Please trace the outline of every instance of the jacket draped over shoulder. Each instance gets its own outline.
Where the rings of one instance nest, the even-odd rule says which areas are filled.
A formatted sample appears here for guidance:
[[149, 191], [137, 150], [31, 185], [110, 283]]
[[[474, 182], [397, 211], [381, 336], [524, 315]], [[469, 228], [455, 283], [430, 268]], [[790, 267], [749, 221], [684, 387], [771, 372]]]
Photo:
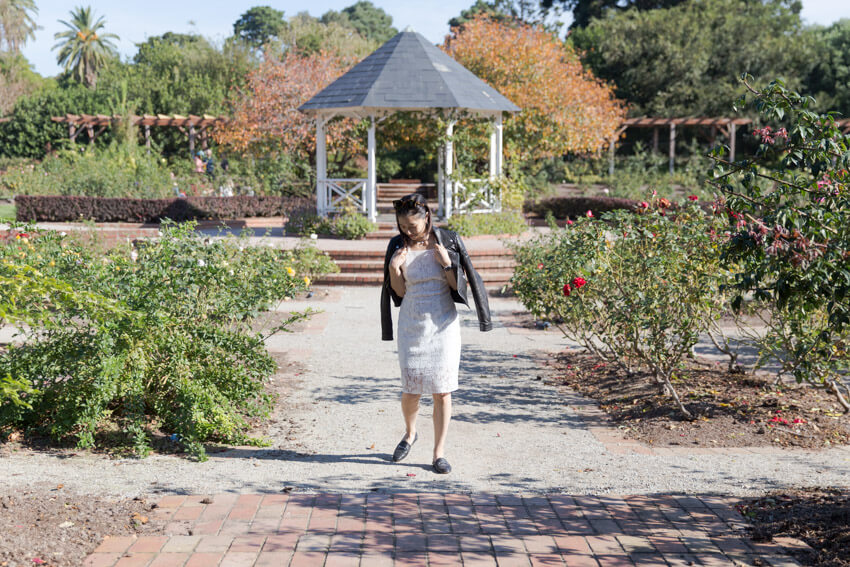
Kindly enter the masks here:
[[[457, 290], [451, 290], [452, 297], [455, 302], [469, 306], [467, 291], [467, 285], [471, 290], [475, 305], [481, 331], [491, 331], [492, 325], [487, 294], [480, 276], [472, 265], [469, 255], [460, 237], [455, 233], [446, 229], [434, 228], [434, 232], [438, 243], [445, 247], [452, 262], [452, 268], [456, 277], [457, 284]], [[382, 340], [393, 340], [393, 328], [390, 302], [399, 307], [403, 299], [391, 288], [389, 268], [390, 260], [398, 249], [404, 246], [402, 235], [397, 235], [390, 240], [385, 257], [384, 266], [384, 274], [381, 298], [381, 308]]]

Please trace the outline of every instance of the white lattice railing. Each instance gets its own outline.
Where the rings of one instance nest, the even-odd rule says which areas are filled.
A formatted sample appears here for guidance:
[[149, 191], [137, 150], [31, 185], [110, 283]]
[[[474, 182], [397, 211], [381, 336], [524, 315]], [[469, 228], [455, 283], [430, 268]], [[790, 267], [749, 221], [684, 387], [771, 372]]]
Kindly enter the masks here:
[[501, 197], [499, 188], [492, 186], [489, 179], [468, 179], [452, 182], [453, 190], [453, 208], [456, 213], [488, 213], [501, 211]]
[[323, 196], [321, 209], [320, 213], [324, 215], [333, 212], [337, 212], [341, 210], [346, 202], [358, 210], [363, 212], [367, 212], [367, 179], [353, 178], [349, 179], [323, 179], [319, 180], [319, 188]]

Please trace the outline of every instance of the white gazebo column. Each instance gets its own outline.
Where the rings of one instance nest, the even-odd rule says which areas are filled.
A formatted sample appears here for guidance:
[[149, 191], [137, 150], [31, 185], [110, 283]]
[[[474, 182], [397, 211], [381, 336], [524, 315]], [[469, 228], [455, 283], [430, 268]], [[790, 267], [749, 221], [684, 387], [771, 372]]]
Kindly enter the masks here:
[[444, 148], [441, 147], [437, 154], [437, 185], [438, 207], [438, 216], [441, 218], [445, 218], [445, 179], [443, 163], [444, 159]]
[[368, 158], [367, 181], [366, 195], [364, 195], [364, 203], [368, 217], [374, 223], [377, 219], [376, 192], [376, 153], [375, 130], [375, 116], [369, 116], [368, 143]]
[[317, 115], [316, 120], [317, 127], [316, 140], [316, 160], [317, 178], [316, 182], [317, 200], [317, 214], [320, 216], [325, 216], [327, 211], [328, 203], [326, 187], [327, 166], [326, 139], [325, 126], [326, 122], [325, 117], [321, 115]]
[[446, 219], [451, 217], [453, 210], [453, 182], [451, 178], [453, 171], [453, 144], [452, 139], [455, 120], [449, 120], [447, 128], [447, 140], [445, 146], [445, 151], [444, 172], [445, 180], [444, 184], [445, 188], [444, 209]]
[[489, 175], [491, 179], [502, 176], [503, 150], [503, 138], [502, 115], [500, 112], [494, 116], [493, 125], [490, 138], [490, 152]]

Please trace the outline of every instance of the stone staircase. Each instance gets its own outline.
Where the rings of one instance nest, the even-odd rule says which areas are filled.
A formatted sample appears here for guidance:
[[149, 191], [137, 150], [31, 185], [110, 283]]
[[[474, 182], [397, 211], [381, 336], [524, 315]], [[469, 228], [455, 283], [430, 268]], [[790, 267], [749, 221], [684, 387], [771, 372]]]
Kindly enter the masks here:
[[[425, 196], [432, 211], [437, 211], [436, 189], [433, 184], [424, 184], [417, 182], [391, 182], [377, 185], [378, 230], [366, 236], [362, 242], [362, 246], [355, 249], [344, 245], [326, 250], [340, 268], [340, 273], [324, 276], [317, 283], [325, 285], [345, 285], [380, 286], [383, 281], [383, 264], [387, 241], [398, 234], [392, 202], [410, 193], [417, 192]], [[467, 247], [474, 266], [481, 276], [486, 288], [491, 291], [498, 291], [509, 282], [515, 265], [512, 252], [504, 247], [495, 238], [477, 239], [473, 242], [467, 241]], [[435, 222], [436, 226], [446, 226], [441, 222]]]

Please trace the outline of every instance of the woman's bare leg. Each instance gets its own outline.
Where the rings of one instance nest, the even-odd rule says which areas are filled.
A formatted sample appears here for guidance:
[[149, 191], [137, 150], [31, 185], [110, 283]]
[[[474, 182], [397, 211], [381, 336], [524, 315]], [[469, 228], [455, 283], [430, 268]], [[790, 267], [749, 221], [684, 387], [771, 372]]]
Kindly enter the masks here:
[[434, 407], [433, 414], [435, 443], [434, 447], [433, 460], [444, 457], [444, 447], [451, 415], [452, 406], [451, 393], [441, 393], [439, 394], [433, 394], [433, 403]]
[[419, 406], [420, 395], [404, 393], [402, 393], [401, 403], [406, 429], [406, 435], [405, 439], [407, 442], [412, 444], [414, 440], [416, 431], [416, 422]]

